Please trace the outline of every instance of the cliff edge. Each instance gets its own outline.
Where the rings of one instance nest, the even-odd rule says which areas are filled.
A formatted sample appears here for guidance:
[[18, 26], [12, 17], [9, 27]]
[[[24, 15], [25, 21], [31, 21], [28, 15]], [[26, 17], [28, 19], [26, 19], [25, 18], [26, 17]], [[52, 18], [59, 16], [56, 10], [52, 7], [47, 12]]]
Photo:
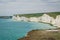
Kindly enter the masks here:
[[29, 32], [26, 37], [24, 37], [17, 40], [60, 40], [60, 31], [56, 31], [56, 30], [53, 31], [49, 30], [51, 31], [43, 30], [33, 30]]

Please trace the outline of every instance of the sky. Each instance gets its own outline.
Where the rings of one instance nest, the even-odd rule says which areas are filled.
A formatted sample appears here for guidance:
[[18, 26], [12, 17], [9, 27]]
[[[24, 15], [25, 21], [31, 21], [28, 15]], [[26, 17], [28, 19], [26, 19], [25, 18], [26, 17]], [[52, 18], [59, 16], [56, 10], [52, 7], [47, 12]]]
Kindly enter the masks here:
[[22, 14], [31, 13], [35, 13], [48, 12], [57, 12], [55, 11], [59, 12], [60, 10], [60, 0], [0, 0], [0, 16], [8, 16], [16, 14]]

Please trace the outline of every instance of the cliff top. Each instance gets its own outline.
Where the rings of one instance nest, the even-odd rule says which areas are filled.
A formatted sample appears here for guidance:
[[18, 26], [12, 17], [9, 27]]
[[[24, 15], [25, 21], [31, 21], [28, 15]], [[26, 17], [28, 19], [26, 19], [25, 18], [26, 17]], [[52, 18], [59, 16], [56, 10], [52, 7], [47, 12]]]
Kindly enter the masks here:
[[31, 17], [38, 17], [44, 15], [42, 14], [46, 14], [54, 18], [56, 18], [57, 15], [60, 15], [60, 12], [48, 12], [44, 13], [35, 13], [31, 14], [33, 13], [29, 14], [15, 14], [14, 16], [20, 15], [19, 16]]

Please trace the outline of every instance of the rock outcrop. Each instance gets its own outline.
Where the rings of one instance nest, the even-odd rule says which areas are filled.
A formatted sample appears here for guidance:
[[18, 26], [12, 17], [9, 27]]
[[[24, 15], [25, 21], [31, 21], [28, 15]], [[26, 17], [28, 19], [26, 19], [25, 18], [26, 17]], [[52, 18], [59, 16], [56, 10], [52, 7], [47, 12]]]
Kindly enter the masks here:
[[27, 35], [28, 36], [18, 39], [19, 40], [60, 40], [60, 31], [51, 31], [39, 30], [32, 30], [34, 31], [30, 31]]

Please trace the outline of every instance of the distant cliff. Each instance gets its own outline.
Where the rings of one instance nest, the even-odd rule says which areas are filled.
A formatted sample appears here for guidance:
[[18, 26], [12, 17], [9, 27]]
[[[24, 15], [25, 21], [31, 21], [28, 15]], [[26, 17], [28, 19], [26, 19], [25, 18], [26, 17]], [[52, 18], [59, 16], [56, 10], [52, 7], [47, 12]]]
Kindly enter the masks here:
[[60, 40], [60, 31], [52, 31], [40, 30], [32, 30], [34, 31], [30, 31], [27, 35], [27, 36], [24, 37], [17, 40]]
[[0, 16], [0, 18], [5, 19], [9, 19], [13, 17], [11, 16]]
[[53, 25], [53, 26], [60, 27], [60, 12], [47, 12], [45, 13], [39, 13], [27, 14], [15, 14], [12, 18], [13, 20], [18, 21], [23, 21], [36, 22], [40, 22], [49, 23]]
[[13, 16], [18, 16], [16, 15], [20, 16], [29, 17], [39, 17], [43, 15], [43, 14], [47, 14], [52, 17], [55, 18], [56, 18], [57, 15], [60, 15], [60, 12], [46, 12], [44, 13], [36, 13], [24, 14], [16, 14]]

